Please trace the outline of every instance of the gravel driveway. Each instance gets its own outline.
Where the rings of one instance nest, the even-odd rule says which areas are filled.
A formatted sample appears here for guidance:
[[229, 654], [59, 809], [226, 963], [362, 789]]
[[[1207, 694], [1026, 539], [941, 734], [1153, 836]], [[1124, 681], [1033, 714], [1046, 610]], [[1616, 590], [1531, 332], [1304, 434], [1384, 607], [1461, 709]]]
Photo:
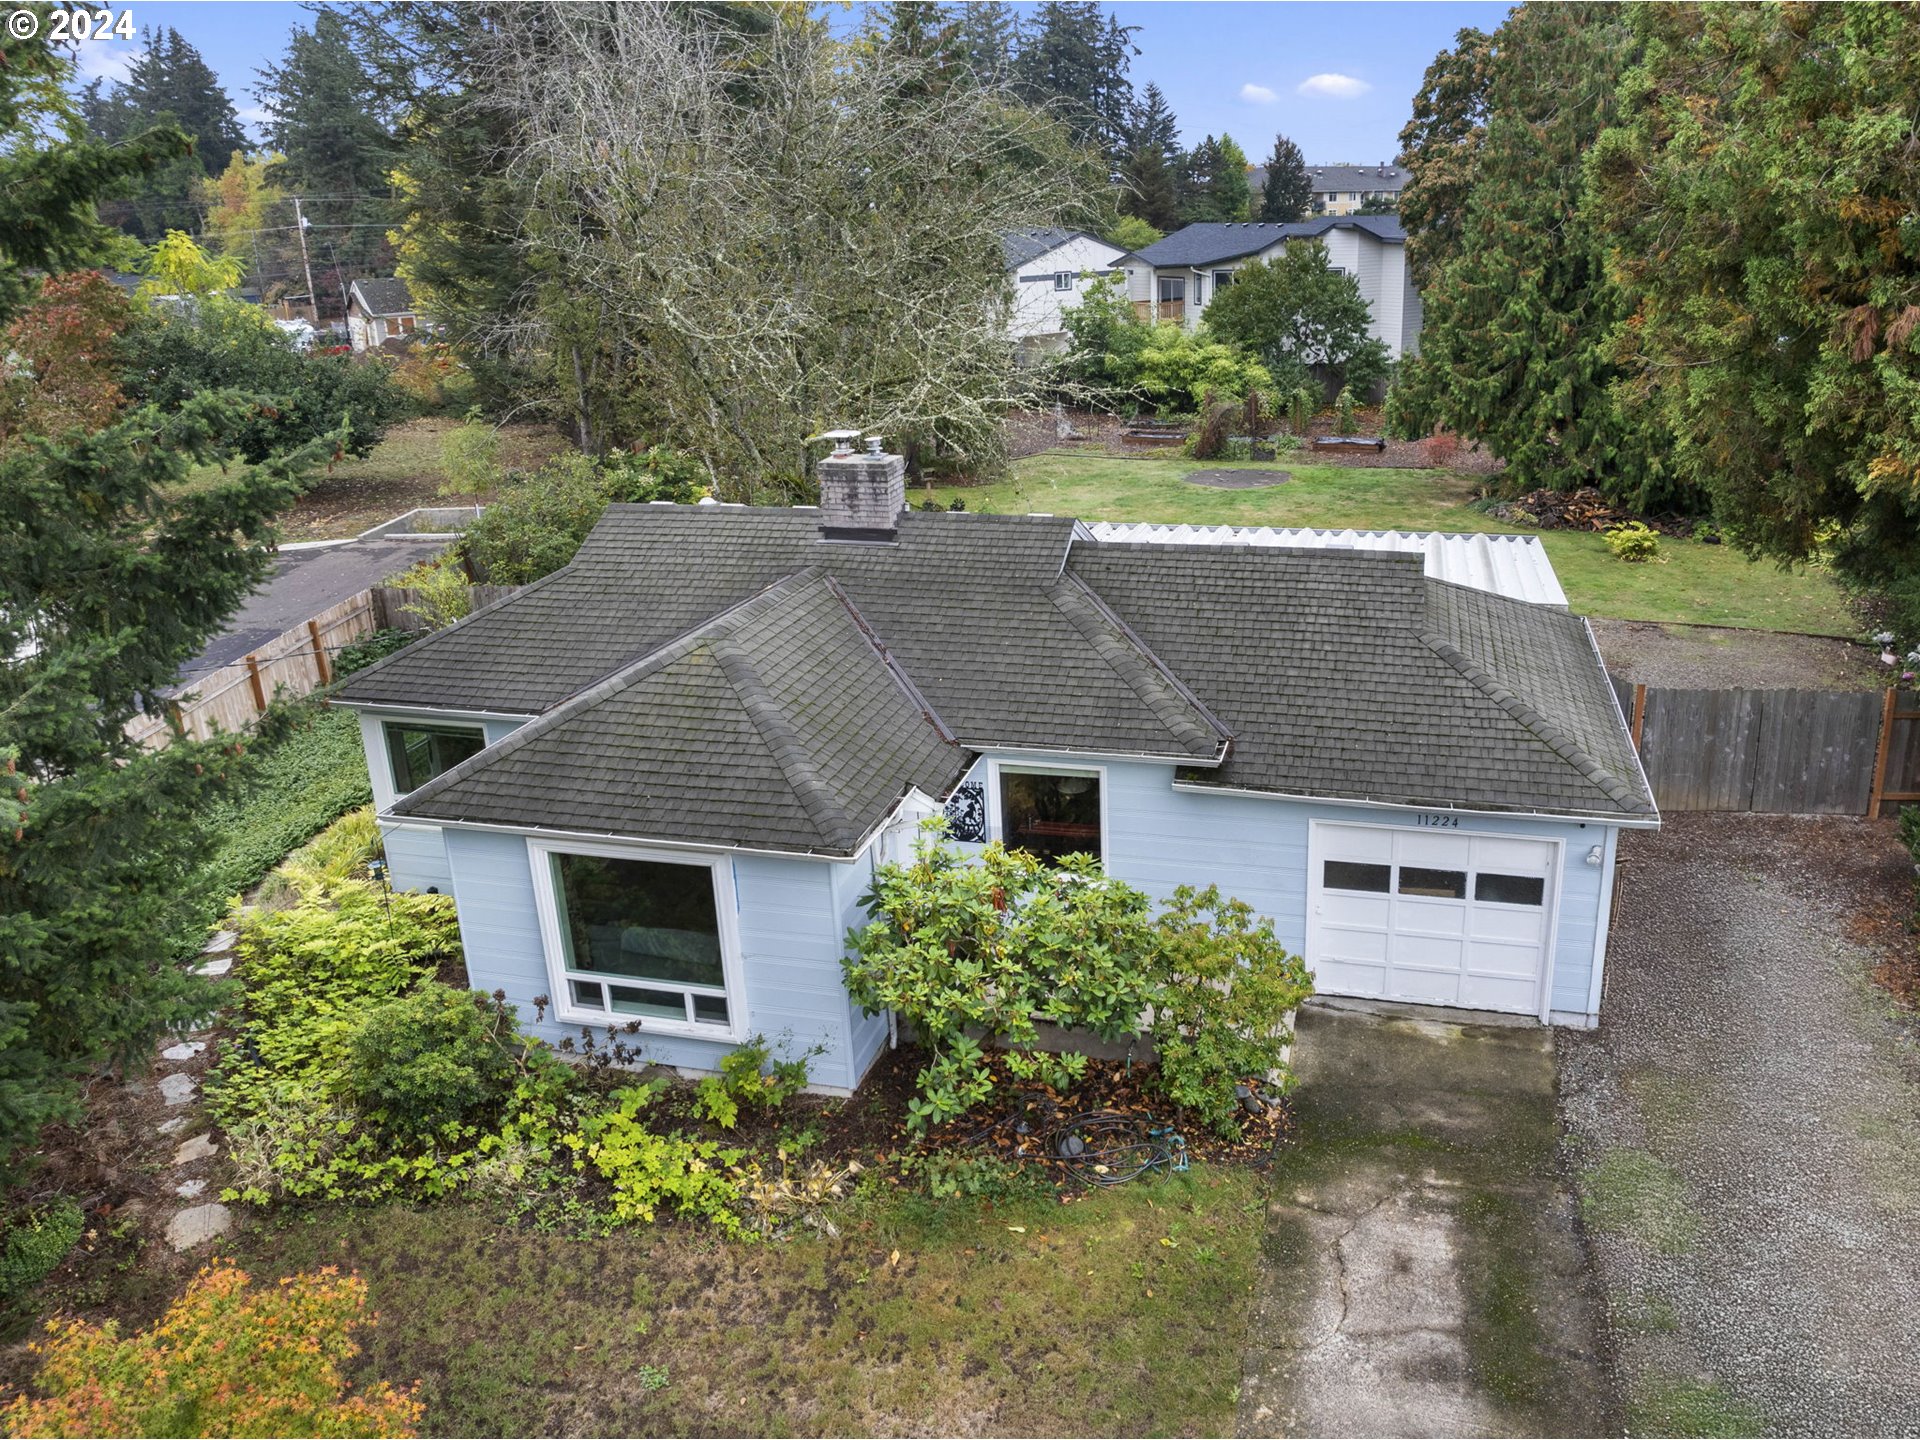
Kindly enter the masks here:
[[1902, 896], [1912, 877], [1889, 822], [1696, 814], [1670, 816], [1663, 832], [1626, 837], [1602, 1029], [1560, 1036], [1561, 1119], [1614, 1336], [1631, 1433], [1920, 1434], [1920, 1091], [1913, 1031], [1869, 977], [1889, 945], [1914, 943], [1899, 926], [1886, 924], [1887, 895]]
[[1843, 639], [1757, 630], [1594, 618], [1590, 621], [1608, 670], [1626, 681], [1660, 687], [1718, 689], [1737, 688], [1876, 689], [1886, 682], [1875, 651]]

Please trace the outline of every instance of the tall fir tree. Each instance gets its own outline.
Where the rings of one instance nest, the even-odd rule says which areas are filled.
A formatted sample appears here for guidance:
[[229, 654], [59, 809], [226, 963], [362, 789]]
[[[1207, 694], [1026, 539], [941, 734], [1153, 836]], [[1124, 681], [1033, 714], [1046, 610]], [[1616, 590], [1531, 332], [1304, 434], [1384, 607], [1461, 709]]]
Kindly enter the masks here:
[[1451, 253], [1427, 283], [1420, 354], [1405, 362], [1393, 390], [1392, 420], [1404, 433], [1425, 434], [1438, 424], [1485, 445], [1506, 461], [1512, 483], [1566, 489], [1592, 484], [1638, 508], [1683, 501], [1666, 460], [1672, 442], [1645, 407], [1623, 403], [1616, 386], [1625, 372], [1611, 359], [1611, 333], [1626, 313], [1624, 298], [1606, 274], [1601, 240], [1584, 205], [1583, 164], [1601, 133], [1618, 115], [1617, 89], [1637, 50], [1625, 11], [1590, 0], [1519, 7], [1495, 35], [1485, 128]]
[[1018, 18], [1011, 5], [1002, 0], [974, 0], [957, 6], [957, 39], [964, 51], [970, 72], [981, 84], [1000, 85], [1008, 82], [1013, 74], [1019, 27]]
[[1158, 85], [1149, 81], [1130, 121], [1129, 146], [1132, 151], [1147, 148], [1158, 150], [1170, 164], [1180, 153], [1177, 118]]
[[1021, 39], [1013, 71], [1017, 90], [1028, 103], [1049, 109], [1062, 121], [1077, 144], [1100, 151], [1116, 175], [1130, 147], [1133, 97], [1128, 73], [1133, 55], [1139, 53], [1131, 40], [1138, 27], [1123, 26], [1092, 0], [1050, 0], [1039, 7]]
[[193, 196], [196, 184], [225, 171], [232, 154], [245, 148], [247, 141], [231, 99], [200, 52], [170, 27], [144, 32], [144, 48], [131, 59], [126, 79], [110, 87], [95, 79], [81, 93], [81, 109], [89, 127], [97, 138], [117, 144], [160, 124], [173, 124], [193, 138], [192, 153], [174, 159], [150, 172], [126, 199], [102, 205], [102, 217], [151, 244], [171, 229], [198, 232], [199, 208]]
[[31, 37], [16, 37], [10, 29], [0, 30], [0, 132], [17, 138], [0, 149], [0, 232], [0, 326], [13, 321], [39, 291], [40, 279], [127, 257], [128, 243], [100, 219], [96, 209], [104, 196], [143, 183], [153, 173], [187, 156], [192, 139], [176, 125], [161, 124], [108, 144], [89, 138], [79, 110], [66, 91], [72, 65], [48, 46], [50, 5], [37, 3], [22, 8], [38, 21]]
[[1222, 162], [1220, 142], [1210, 134], [1180, 157], [1177, 181], [1180, 222], [1187, 224], [1213, 222], [1226, 218], [1219, 211], [1217, 193]]
[[1164, 234], [1181, 224], [1180, 193], [1177, 174], [1165, 153], [1158, 146], [1139, 145], [1130, 153], [1123, 168], [1120, 206], [1123, 213], [1141, 220]]
[[1494, 55], [1493, 36], [1468, 27], [1456, 33], [1454, 49], [1441, 52], [1427, 69], [1409, 121], [1400, 134], [1400, 164], [1411, 172], [1397, 206], [1407, 233], [1408, 261], [1416, 283], [1423, 287], [1458, 253], [1462, 218], [1474, 181], [1480, 148], [1485, 139]]
[[345, 287], [354, 277], [390, 271], [393, 256], [385, 234], [394, 217], [391, 173], [401, 153], [376, 96], [374, 85], [339, 14], [323, 9], [315, 12], [312, 31], [295, 29], [280, 63], [262, 68], [257, 95], [268, 117], [264, 127], [270, 144], [285, 157], [270, 177], [281, 192], [302, 197], [302, 215], [310, 225], [309, 248], [315, 261], [315, 286], [322, 315], [343, 309]]
[[1270, 223], [1291, 223], [1305, 220], [1312, 202], [1312, 187], [1302, 153], [1298, 145], [1285, 135], [1276, 135], [1272, 151], [1266, 163], [1266, 173], [1259, 201], [1258, 220]]

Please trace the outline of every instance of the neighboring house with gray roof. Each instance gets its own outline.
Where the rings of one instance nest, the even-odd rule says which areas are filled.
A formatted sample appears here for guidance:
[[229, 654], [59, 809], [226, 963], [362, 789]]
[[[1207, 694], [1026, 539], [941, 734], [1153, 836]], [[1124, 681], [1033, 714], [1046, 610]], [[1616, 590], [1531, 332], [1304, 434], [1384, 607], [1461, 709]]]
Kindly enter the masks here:
[[434, 321], [419, 310], [405, 280], [396, 276], [354, 280], [349, 287], [347, 305], [347, 325], [352, 349], [356, 355], [377, 349], [388, 340], [405, 337], [434, 328]]
[[1422, 551], [1110, 539], [1069, 518], [908, 511], [899, 456], [836, 454], [820, 464], [821, 507], [613, 505], [568, 567], [346, 679], [334, 699], [358, 712], [394, 883], [456, 896], [471, 983], [505, 993], [546, 1037], [635, 1022], [647, 1059], [702, 1070], [756, 1032], [819, 1050], [812, 1074], [826, 1088], [851, 1089], [888, 1042], [887, 1017], [863, 1015], [844, 992], [839, 961], [876, 861], [908, 855], [918, 820], [944, 812], [955, 839], [1099, 855], [1111, 873], [1162, 898], [1180, 884], [1217, 884], [1270, 918], [1327, 992], [1502, 1011], [1585, 1026], [1597, 1019], [1617, 835], [1659, 819], [1586, 622], [1563, 608], [1429, 577]]
[[[1388, 160], [1373, 165], [1329, 164], [1307, 166], [1311, 195], [1311, 208], [1314, 215], [1338, 216], [1354, 213], [1369, 200], [1377, 200], [1396, 205], [1411, 176], [1406, 168]], [[1249, 184], [1257, 202], [1265, 187], [1267, 167], [1260, 165], [1249, 168]]]
[[1007, 321], [1008, 333], [1024, 359], [1064, 349], [1067, 340], [1064, 316], [1081, 303], [1088, 285], [1104, 275], [1122, 276], [1121, 265], [1127, 252], [1087, 232], [1054, 228], [1013, 231], [1003, 238], [1003, 252], [1012, 293]]
[[1391, 360], [1417, 353], [1423, 308], [1406, 263], [1405, 233], [1397, 216], [1324, 216], [1300, 222], [1211, 222], [1189, 225], [1125, 258], [1130, 296], [1152, 322], [1173, 320], [1193, 329], [1218, 290], [1232, 284], [1235, 270], [1253, 259], [1270, 262], [1284, 255], [1290, 243], [1312, 242], [1325, 247], [1331, 266], [1353, 277], [1371, 312], [1370, 334], [1387, 344]]

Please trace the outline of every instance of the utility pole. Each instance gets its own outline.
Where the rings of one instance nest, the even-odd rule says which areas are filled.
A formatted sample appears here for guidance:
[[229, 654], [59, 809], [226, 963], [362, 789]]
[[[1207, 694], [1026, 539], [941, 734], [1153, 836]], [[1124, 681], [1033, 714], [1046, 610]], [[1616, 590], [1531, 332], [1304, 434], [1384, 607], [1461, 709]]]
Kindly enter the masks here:
[[296, 218], [296, 230], [298, 234], [309, 301], [314, 313], [314, 323], [317, 329], [320, 321], [317, 296], [311, 271], [306, 234], [307, 222], [302, 211], [302, 199], [298, 196], [292, 197]]

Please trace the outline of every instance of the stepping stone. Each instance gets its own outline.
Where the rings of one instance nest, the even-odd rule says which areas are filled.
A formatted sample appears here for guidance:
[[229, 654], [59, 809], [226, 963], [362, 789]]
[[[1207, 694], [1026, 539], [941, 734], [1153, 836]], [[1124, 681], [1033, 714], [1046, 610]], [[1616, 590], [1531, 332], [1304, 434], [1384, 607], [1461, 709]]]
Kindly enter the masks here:
[[230, 951], [238, 940], [236, 932], [229, 930], [221, 930], [213, 935], [203, 947], [202, 954], [217, 955]]
[[217, 978], [227, 975], [232, 969], [233, 962], [231, 958], [219, 958], [196, 967], [196, 973], [206, 977]]
[[174, 1073], [163, 1077], [159, 1082], [158, 1088], [168, 1105], [177, 1105], [187, 1103], [192, 1099], [197, 1088], [197, 1083], [193, 1078], [184, 1074]]
[[176, 1166], [187, 1165], [212, 1156], [217, 1153], [218, 1147], [205, 1133], [182, 1143], [176, 1150], [173, 1162]]
[[163, 1122], [157, 1127], [157, 1132], [162, 1135], [170, 1135], [185, 1127], [188, 1122], [187, 1116], [178, 1116]]
[[178, 1062], [189, 1061], [205, 1051], [206, 1043], [202, 1041], [179, 1042], [160, 1051], [161, 1059]]
[[166, 1232], [167, 1239], [175, 1251], [184, 1251], [229, 1233], [233, 1225], [233, 1215], [227, 1206], [216, 1202], [185, 1209], [176, 1214], [168, 1224]]

